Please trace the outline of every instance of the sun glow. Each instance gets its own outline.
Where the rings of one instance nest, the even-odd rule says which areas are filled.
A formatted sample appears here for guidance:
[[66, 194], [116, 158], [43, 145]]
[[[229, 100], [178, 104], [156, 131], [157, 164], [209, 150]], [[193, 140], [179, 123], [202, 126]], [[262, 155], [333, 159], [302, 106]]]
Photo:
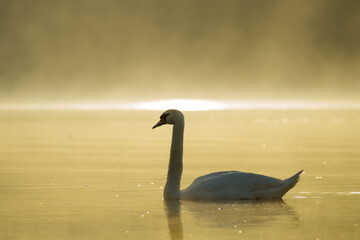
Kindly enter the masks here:
[[172, 99], [168, 100], [161, 100], [153, 101], [141, 102], [130, 104], [124, 107], [128, 109], [139, 110], [156, 110], [177, 109], [183, 111], [198, 111], [221, 110], [291, 110], [314, 109], [356, 109], [360, 108], [360, 104], [355, 103], [351, 104], [347, 103], [315, 102], [289, 101], [241, 101], [205, 100], [183, 99]]
[[134, 102], [97, 102], [59, 103], [36, 103], [14, 104], [0, 104], [0, 110], [60, 110], [58, 111], [73, 110], [94, 111], [101, 110], [105, 111], [122, 110], [149, 110], [162, 111], [168, 109], [177, 109], [183, 111], [198, 111], [221, 110], [289, 110], [324, 109], [360, 109], [360, 103], [334, 102], [286, 101], [241, 101], [211, 100], [185, 99], [171, 99], [167, 100], [161, 100]]
[[226, 105], [223, 103], [215, 101], [207, 100], [201, 100], [181, 99], [174, 99], [170, 100], [165, 100], [153, 101], [137, 103], [132, 105], [132, 108], [142, 110], [156, 110], [177, 109], [183, 111], [200, 111], [217, 110], [221, 110], [226, 109]]

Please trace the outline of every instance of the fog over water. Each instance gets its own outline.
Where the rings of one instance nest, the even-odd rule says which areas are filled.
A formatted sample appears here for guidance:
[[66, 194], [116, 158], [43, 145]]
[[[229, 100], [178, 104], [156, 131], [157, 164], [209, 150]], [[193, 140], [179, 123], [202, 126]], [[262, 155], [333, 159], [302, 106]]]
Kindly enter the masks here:
[[360, 53], [359, 49], [360, 35], [360, 2], [355, 0], [337, 1], [333, 0], [301, 1], [278, 0], [274, 1], [204, 1], [122, 1], [96, 1], [92, 0], [82, 1], [1, 0], [0, 5], [0, 99], [3, 103], [26, 102], [123, 101], [178, 98], [252, 100], [289, 99], [358, 101], [360, 94]]

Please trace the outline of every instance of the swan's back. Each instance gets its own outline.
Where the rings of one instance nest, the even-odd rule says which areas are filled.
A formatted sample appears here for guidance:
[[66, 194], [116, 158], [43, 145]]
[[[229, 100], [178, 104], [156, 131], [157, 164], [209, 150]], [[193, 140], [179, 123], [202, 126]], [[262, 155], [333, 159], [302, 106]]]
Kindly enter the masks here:
[[217, 172], [205, 175], [198, 178], [187, 188], [181, 191], [181, 199], [204, 200], [224, 200], [247, 199], [261, 199], [280, 198], [298, 182], [301, 171], [296, 174], [292, 177], [286, 180], [282, 180], [258, 174], [235, 171], [225, 171], [221, 172]]

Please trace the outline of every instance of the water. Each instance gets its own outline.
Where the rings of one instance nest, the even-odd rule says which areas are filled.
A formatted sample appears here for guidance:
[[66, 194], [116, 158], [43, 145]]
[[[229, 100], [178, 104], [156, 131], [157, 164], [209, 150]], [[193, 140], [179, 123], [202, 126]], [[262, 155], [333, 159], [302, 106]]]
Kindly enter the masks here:
[[183, 189], [200, 175], [219, 170], [237, 170], [255, 172], [285, 179], [301, 169], [306, 169], [298, 185], [284, 196], [283, 201], [196, 202], [187, 201], [166, 203], [162, 199], [162, 189], [165, 182], [169, 151], [171, 132], [169, 125], [152, 130], [161, 112], [112, 111], [0, 111], [0, 239], [145, 239], [229, 239], [337, 239], [360, 239], [360, 111], [292, 111], [230, 111], [186, 112], [184, 171], [182, 182]]

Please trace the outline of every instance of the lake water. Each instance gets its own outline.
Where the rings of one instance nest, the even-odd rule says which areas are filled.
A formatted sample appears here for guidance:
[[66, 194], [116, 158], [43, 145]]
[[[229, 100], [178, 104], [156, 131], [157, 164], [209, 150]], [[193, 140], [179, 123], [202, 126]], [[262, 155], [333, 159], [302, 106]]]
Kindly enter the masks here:
[[171, 136], [171, 126], [165, 126], [152, 130], [152, 126], [157, 122], [161, 112], [149, 111], [0, 111], [0, 239], [240, 239], [360, 239], [360, 111], [337, 111], [333, 110], [311, 111], [226, 111], [186, 112], [184, 166], [182, 189], [190, 184], [194, 178], [210, 172], [224, 170], [236, 170], [254, 172], [284, 179], [305, 168], [298, 185], [284, 196], [283, 201], [194, 202], [186, 201], [165, 203], [162, 198], [162, 189], [165, 183]]

